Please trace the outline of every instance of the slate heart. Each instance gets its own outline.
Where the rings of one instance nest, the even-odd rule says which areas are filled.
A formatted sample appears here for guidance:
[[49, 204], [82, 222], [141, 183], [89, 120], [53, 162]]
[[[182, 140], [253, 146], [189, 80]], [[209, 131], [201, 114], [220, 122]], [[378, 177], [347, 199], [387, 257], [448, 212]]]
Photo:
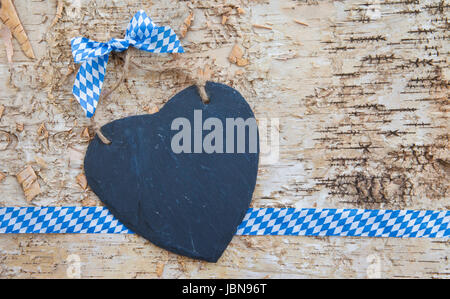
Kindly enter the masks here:
[[[113, 142], [109, 145], [103, 144], [97, 137], [90, 143], [84, 161], [85, 174], [90, 187], [111, 212], [116, 217], [128, 228], [158, 246], [178, 254], [215, 263], [228, 245], [242, 220], [250, 204], [257, 177], [259, 153], [259, 137], [256, 126], [257, 149], [251, 152], [250, 127], [245, 128], [245, 153], [238, 153], [238, 138], [237, 127], [233, 128], [234, 135], [225, 130], [227, 119], [254, 119], [254, 114], [246, 101], [235, 89], [219, 83], [207, 82], [206, 91], [211, 101], [207, 104], [203, 103], [194, 85], [182, 91], [169, 100], [159, 112], [151, 115], [134, 116], [116, 120], [102, 127], [103, 134]], [[196, 141], [207, 136], [212, 130], [203, 130], [200, 135], [194, 135], [197, 129], [194, 114], [199, 115], [200, 111], [203, 121], [211, 117], [219, 119], [223, 125], [223, 136], [224, 152], [227, 136], [234, 141], [234, 153], [207, 152], [195, 153]], [[175, 118], [186, 118], [193, 126], [191, 153], [187, 152], [175, 153], [171, 145], [172, 139], [179, 131], [170, 129]]]

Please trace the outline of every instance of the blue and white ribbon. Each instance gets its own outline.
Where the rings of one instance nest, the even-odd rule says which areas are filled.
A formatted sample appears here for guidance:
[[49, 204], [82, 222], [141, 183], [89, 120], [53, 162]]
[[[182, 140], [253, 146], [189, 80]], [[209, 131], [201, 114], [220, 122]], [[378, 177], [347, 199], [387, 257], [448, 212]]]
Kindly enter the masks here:
[[142, 9], [134, 15], [127, 28], [124, 40], [114, 38], [106, 43], [97, 42], [84, 37], [76, 37], [71, 40], [72, 53], [75, 63], [81, 63], [73, 88], [73, 94], [78, 101], [89, 118], [94, 115], [101, 91], [105, 75], [109, 55], [112, 51], [121, 52], [132, 46], [138, 49], [153, 53], [183, 53], [184, 51], [176, 34], [169, 26], [157, 27]]
[[[236, 235], [282, 235], [305, 236], [342, 236], [424, 238], [450, 238], [450, 211], [410, 210], [376, 210], [354, 209], [315, 209], [275, 208], [250, 208], [237, 230]], [[122, 224], [104, 207], [0, 207], [0, 233], [110, 233], [127, 234], [133, 233]]]

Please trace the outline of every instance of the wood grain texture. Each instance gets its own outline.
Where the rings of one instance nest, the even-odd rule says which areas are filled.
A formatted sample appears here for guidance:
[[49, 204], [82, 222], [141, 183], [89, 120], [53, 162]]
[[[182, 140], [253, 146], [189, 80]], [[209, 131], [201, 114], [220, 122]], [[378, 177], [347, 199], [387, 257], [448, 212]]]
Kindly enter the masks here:
[[[86, 128], [93, 134], [93, 127], [71, 94], [76, 67], [70, 53], [70, 38], [81, 35], [100, 41], [123, 36], [127, 23], [138, 9], [145, 9], [156, 23], [170, 25], [179, 33], [184, 30], [183, 23], [192, 13], [193, 19], [182, 42], [187, 53], [175, 58], [194, 70], [207, 64], [211, 66], [213, 80], [227, 84], [240, 91], [250, 104], [257, 118], [279, 118], [280, 156], [277, 164], [261, 165], [252, 206], [367, 208], [449, 209], [449, 132], [448, 128], [449, 86], [449, 2], [440, 0], [388, 1], [233, 1], [65, 1], [60, 19], [50, 28], [57, 11], [57, 1], [16, 1], [15, 6], [37, 57], [34, 62], [26, 58], [14, 40], [14, 66], [9, 70], [4, 46], [0, 43], [0, 105], [5, 107], [0, 120], [0, 172], [7, 176], [0, 182], [1, 206], [50, 205], [100, 205], [94, 193], [79, 186], [76, 177], [82, 172], [81, 160], [87, 147]], [[284, 237], [235, 237], [218, 264], [210, 264], [179, 257], [164, 251], [135, 236], [109, 235], [1, 235], [0, 240], [0, 277], [67, 277], [74, 262], [80, 261], [80, 277], [421, 277], [450, 278], [448, 240]], [[160, 107], [176, 93], [192, 84], [189, 79], [171, 72], [148, 72], [135, 66], [124, 84], [106, 101], [99, 103], [95, 122], [102, 124], [121, 117], [145, 113], [151, 107]], [[28, 203], [15, 176], [29, 163], [38, 176], [41, 193]], [[137, 64], [155, 68], [174, 58], [135, 51], [133, 58]], [[114, 53], [110, 59], [104, 88], [111, 87], [122, 71], [123, 56]], [[229, 54], [236, 43], [249, 63], [242, 67], [229, 63]], [[17, 124], [23, 124], [23, 132], [17, 131]]]

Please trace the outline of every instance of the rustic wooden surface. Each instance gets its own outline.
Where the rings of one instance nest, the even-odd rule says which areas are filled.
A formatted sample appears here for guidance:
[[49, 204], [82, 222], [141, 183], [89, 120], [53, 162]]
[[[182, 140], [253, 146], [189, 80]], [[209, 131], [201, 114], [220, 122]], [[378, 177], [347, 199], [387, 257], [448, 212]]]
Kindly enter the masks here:
[[[183, 22], [192, 11], [194, 19], [182, 42], [187, 52], [176, 59], [193, 69], [209, 64], [213, 71], [213, 79], [230, 85], [239, 90], [254, 109], [257, 118], [279, 118], [280, 155], [278, 163], [261, 166], [252, 206], [443, 209], [450, 209], [448, 189], [450, 167], [448, 122], [449, 86], [449, 2], [440, 0], [364, 1], [166, 1], [64, 1], [61, 16], [52, 27], [57, 11], [57, 1], [15, 1], [15, 5], [38, 59], [32, 61], [23, 54], [18, 43], [14, 41], [14, 64], [9, 70], [4, 44], [0, 43], [0, 104], [5, 107], [0, 123], [0, 171], [7, 176], [0, 184], [0, 206], [51, 205], [101, 205], [94, 194], [81, 188], [75, 177], [82, 172], [80, 160], [89, 142], [81, 134], [87, 128], [92, 132], [92, 126], [71, 94], [74, 72], [69, 43], [71, 37], [81, 35], [102, 41], [122, 36], [130, 18], [139, 9], [145, 9], [157, 23], [170, 25], [180, 33]], [[183, 277], [256, 278], [271, 277], [450, 277], [449, 240], [285, 237], [236, 237], [216, 265], [176, 256], [154, 246], [140, 237], [117, 235], [0, 235], [0, 277]], [[145, 113], [149, 108], [162, 106], [173, 95], [191, 84], [188, 78], [170, 72], [154, 73], [134, 68], [127, 80], [108, 101], [99, 103], [95, 122], [102, 124], [125, 116]], [[15, 175], [30, 164], [36, 172], [42, 192], [28, 203]], [[121, 55], [111, 55], [104, 88], [112, 85], [121, 73]], [[173, 58], [136, 51], [134, 60], [148, 67], [157, 66]], [[242, 48], [248, 64], [242, 67], [229, 63], [228, 56], [235, 43]], [[39, 129], [43, 122], [48, 136]]]

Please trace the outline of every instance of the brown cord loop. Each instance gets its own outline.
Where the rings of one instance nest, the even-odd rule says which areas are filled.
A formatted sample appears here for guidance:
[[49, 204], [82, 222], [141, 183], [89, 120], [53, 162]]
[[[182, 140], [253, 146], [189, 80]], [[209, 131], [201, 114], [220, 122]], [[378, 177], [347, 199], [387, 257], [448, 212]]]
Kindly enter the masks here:
[[[202, 102], [206, 104], [210, 102], [210, 100], [206, 92], [205, 86], [207, 80], [211, 74], [209, 67], [205, 67], [205, 70], [199, 70], [197, 77], [192, 77], [192, 70], [191, 70], [179, 65], [177, 65], [170, 67], [149, 68], [138, 64], [132, 61], [131, 56], [131, 52], [134, 48], [130, 48], [126, 51], [122, 73], [118, 81], [114, 84], [110, 90], [105, 90], [101, 96], [101, 100], [106, 100], [120, 85], [124, 81], [128, 75], [130, 66], [132, 63], [135, 67], [149, 71], [158, 72], [173, 71], [182, 73], [192, 80], [194, 81], [202, 101]], [[108, 145], [112, 142], [102, 134], [101, 128], [97, 127], [94, 120], [94, 115], [91, 119], [94, 129], [99, 138], [103, 143]]]
[[108, 145], [111, 144], [111, 141], [105, 137], [101, 131], [100, 127], [99, 129], [95, 129], [97, 130], [95, 131], [99, 138], [103, 143]]
[[202, 80], [198, 80], [196, 83], [196, 88], [197, 86], [198, 91], [203, 103], [207, 104], [211, 101], [210, 100], [206, 92], [205, 85], [206, 85], [206, 81]]
[[91, 120], [92, 128], [93, 126], [94, 130], [99, 138], [103, 143], [108, 145], [112, 143], [111, 142], [108, 138], [105, 137], [101, 131], [101, 128], [97, 127], [96, 123], [93, 116], [90, 120]]
[[112, 88], [110, 90], [106, 90], [102, 96], [101, 98], [103, 99], [107, 99], [120, 85], [125, 79], [128, 75], [129, 71], [129, 67], [131, 59], [131, 52], [129, 48], [126, 53], [123, 68], [122, 73], [118, 81], [116, 81]]

